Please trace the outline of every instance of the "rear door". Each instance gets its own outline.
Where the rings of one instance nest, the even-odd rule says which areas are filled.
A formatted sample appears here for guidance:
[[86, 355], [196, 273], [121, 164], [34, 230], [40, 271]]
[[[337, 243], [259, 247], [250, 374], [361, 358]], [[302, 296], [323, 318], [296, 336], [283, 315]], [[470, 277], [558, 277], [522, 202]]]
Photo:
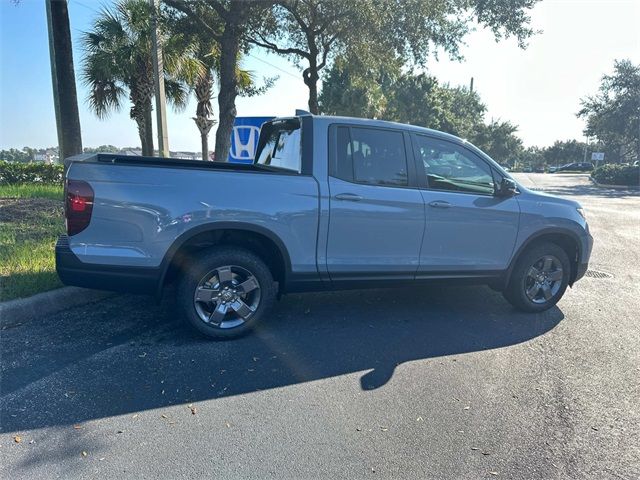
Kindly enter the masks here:
[[415, 163], [408, 160], [410, 141], [408, 135], [399, 130], [332, 125], [330, 129], [330, 175], [328, 179], [330, 195], [330, 209], [327, 245], [327, 269], [332, 280], [370, 280], [390, 276], [406, 279], [413, 279], [419, 263], [419, 254], [425, 222], [423, 200], [415, 179]]
[[440, 272], [496, 272], [507, 268], [515, 245], [518, 229], [520, 211], [517, 197], [498, 197], [493, 194], [502, 177], [497, 170], [486, 161], [466, 147], [442, 139], [420, 134], [412, 134], [417, 173], [427, 182], [422, 191], [425, 203], [426, 227], [422, 246], [418, 277]]

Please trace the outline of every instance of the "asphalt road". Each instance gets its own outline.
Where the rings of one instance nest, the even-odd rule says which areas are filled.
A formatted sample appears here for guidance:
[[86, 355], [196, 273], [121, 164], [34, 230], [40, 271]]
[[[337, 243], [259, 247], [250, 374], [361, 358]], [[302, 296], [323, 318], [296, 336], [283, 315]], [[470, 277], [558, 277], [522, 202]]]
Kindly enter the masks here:
[[538, 315], [516, 313], [497, 293], [485, 287], [421, 288], [292, 295], [279, 302], [270, 320], [255, 334], [236, 341], [209, 342], [178, 322], [170, 298], [160, 305], [145, 297], [120, 296], [1, 331], [0, 477], [39, 479], [66, 478], [413, 478], [418, 479], [553, 478], [635, 479], [640, 477], [640, 197], [637, 193], [592, 188], [584, 175], [529, 174], [519, 177], [529, 185], [579, 200], [585, 207], [595, 240], [591, 269], [613, 275], [608, 278], [585, 278], [569, 291], [556, 308]]

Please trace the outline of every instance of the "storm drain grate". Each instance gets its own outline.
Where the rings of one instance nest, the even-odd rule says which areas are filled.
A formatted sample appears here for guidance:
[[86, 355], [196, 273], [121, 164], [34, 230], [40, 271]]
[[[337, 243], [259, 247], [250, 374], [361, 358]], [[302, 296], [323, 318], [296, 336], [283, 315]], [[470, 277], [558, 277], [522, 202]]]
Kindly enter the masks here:
[[589, 269], [585, 274], [585, 276], [593, 278], [612, 278], [613, 276], [612, 274], [596, 270], [593, 270]]

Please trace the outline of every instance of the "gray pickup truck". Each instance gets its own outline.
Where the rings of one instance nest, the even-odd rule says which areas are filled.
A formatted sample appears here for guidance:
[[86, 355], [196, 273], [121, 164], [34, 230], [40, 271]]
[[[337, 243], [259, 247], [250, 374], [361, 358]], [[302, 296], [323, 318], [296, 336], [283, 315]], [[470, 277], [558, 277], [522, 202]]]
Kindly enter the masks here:
[[503, 292], [506, 299], [521, 310], [538, 313], [555, 305], [568, 287], [585, 274], [593, 242], [579, 203], [531, 191], [520, 185], [493, 160], [465, 140], [437, 131], [383, 121], [301, 114], [268, 122], [262, 126], [254, 162], [248, 165], [99, 154], [74, 157], [66, 160], [65, 207], [67, 234], [59, 239], [56, 249], [57, 272], [65, 284], [100, 289], [161, 295], [165, 286], [175, 281], [177, 302], [186, 319], [204, 334], [214, 337], [230, 337], [245, 333], [264, 317], [278, 295], [291, 292], [399, 286], [431, 281], [481, 283]]

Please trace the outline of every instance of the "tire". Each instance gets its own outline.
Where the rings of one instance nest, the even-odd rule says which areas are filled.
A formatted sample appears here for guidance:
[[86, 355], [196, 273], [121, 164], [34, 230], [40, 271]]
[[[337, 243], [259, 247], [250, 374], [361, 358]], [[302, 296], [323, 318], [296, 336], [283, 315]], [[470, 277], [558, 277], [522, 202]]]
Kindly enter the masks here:
[[276, 287], [270, 270], [260, 258], [251, 252], [240, 248], [221, 246], [201, 251], [192, 256], [178, 283], [177, 292], [177, 305], [189, 324], [205, 335], [212, 338], [235, 338], [243, 335], [255, 327], [271, 308], [276, 296]]
[[517, 309], [527, 312], [541, 312], [547, 310], [555, 305], [563, 295], [568, 285], [571, 269], [570, 261], [565, 251], [554, 243], [547, 242], [533, 246], [524, 252], [517, 261], [506, 289], [503, 293], [504, 297]]

